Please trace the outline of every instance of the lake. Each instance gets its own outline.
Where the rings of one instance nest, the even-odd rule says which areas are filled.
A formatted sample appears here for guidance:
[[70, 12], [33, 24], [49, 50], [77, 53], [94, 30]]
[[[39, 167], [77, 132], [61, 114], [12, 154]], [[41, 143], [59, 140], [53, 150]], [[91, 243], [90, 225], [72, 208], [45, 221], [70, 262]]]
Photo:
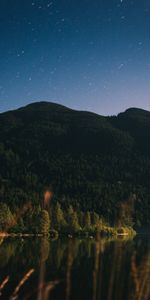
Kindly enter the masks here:
[[45, 238], [9, 238], [0, 241], [0, 299], [16, 300], [17, 299], [25, 300], [30, 299], [45, 300], [49, 299], [54, 300], [76, 300], [80, 299], [85, 300], [150, 300], [150, 236], [139, 235], [132, 240], [124, 240], [122, 239], [115, 241], [107, 239], [65, 239], [49, 240]]

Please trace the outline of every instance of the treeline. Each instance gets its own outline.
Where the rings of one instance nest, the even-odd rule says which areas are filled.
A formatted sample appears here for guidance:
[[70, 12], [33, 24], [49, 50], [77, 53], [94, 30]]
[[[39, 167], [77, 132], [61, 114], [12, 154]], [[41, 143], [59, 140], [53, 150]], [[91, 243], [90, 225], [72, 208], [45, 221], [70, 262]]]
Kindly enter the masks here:
[[39, 205], [42, 198], [43, 188], [52, 182], [55, 194], [54, 201], [59, 201], [65, 210], [71, 204], [76, 210], [87, 211], [94, 211], [103, 217], [111, 223], [115, 223], [119, 203], [128, 200], [132, 194], [136, 195], [134, 218], [136, 225], [148, 224], [150, 221], [150, 189], [149, 185], [150, 171], [150, 158], [139, 157], [134, 153], [132, 158], [128, 157], [123, 158], [99, 155], [91, 156], [82, 155], [77, 157], [71, 157], [71, 155], [52, 155], [39, 153], [39, 157], [35, 155], [34, 159], [29, 156], [29, 160], [25, 159], [21, 159], [11, 150], [7, 150], [4, 148], [0, 150], [0, 201], [5, 203], [13, 210], [24, 205], [27, 201], [31, 201], [34, 206]]
[[71, 205], [66, 209], [64, 211], [58, 201], [56, 204], [51, 207], [49, 211], [38, 206], [33, 207], [29, 202], [20, 209], [16, 209], [13, 213], [8, 206], [4, 203], [0, 203], [0, 231], [3, 232], [20, 234], [49, 234], [50, 232], [54, 234], [95, 234], [98, 232], [105, 235], [113, 235], [119, 233], [123, 233], [125, 228], [130, 231], [131, 235], [133, 233], [132, 228], [132, 218], [131, 213], [129, 216], [129, 210], [123, 212], [123, 214], [120, 209], [121, 217], [113, 228], [103, 218], [103, 217], [94, 212], [84, 212], [75, 210]]

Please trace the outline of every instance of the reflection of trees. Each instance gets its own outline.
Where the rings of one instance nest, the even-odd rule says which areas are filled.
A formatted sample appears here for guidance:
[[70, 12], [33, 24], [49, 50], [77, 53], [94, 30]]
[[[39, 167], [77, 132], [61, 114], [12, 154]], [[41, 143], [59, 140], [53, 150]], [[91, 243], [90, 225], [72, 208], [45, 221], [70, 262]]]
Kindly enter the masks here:
[[142, 260], [138, 266], [136, 255], [136, 254], [133, 255], [131, 261], [131, 277], [133, 282], [134, 288], [133, 296], [132, 299], [137, 300], [146, 300], [150, 299], [150, 251], [149, 251], [146, 256], [144, 256]]
[[95, 243], [95, 256], [94, 254], [95, 262], [93, 276], [93, 300], [98, 300], [102, 299], [107, 300], [150, 300], [150, 251], [147, 253], [139, 253], [138, 258], [135, 253], [133, 255], [133, 246], [132, 242], [128, 243], [122, 242], [117, 242], [109, 244], [105, 243], [105, 249], [103, 246], [104, 252], [101, 248], [102, 242], [101, 240]]
[[66, 275], [66, 300], [69, 300], [70, 298], [71, 290], [72, 274], [72, 268], [74, 261], [78, 254], [79, 246], [79, 241], [77, 240], [69, 240], [68, 244], [67, 253], [67, 258]]
[[97, 296], [97, 285], [98, 287], [100, 283], [99, 281], [101, 277], [101, 276], [99, 277], [100, 262], [101, 254], [101, 241], [100, 243], [99, 238], [97, 238], [97, 240], [94, 246], [95, 246], [95, 261], [93, 275], [93, 300], [96, 300]]
[[38, 287], [38, 291], [37, 300], [48, 300], [49, 298], [50, 293], [55, 287], [59, 282], [58, 280], [48, 281], [47, 283], [45, 276], [46, 278], [46, 261], [48, 260], [50, 247], [50, 241], [45, 237], [41, 239], [41, 243], [40, 248], [41, 246], [40, 261], [39, 279]]
[[112, 261], [110, 265], [110, 275], [108, 281], [108, 288], [107, 299], [110, 300], [114, 297], [115, 300], [120, 299], [120, 300], [124, 299], [124, 295], [125, 295], [127, 291], [125, 288], [126, 285], [128, 280], [127, 281], [126, 275], [128, 274], [127, 270], [128, 266], [128, 263], [126, 259], [126, 250], [125, 252], [126, 247], [126, 243], [124, 242], [117, 242], [119, 243], [114, 243], [113, 248], [112, 257]]
[[16, 251], [16, 244], [12, 242], [8, 242], [7, 244], [4, 240], [3, 244], [1, 244], [0, 249], [0, 268], [2, 268], [6, 265], [7, 265], [10, 259], [10, 258], [14, 256]]
[[64, 265], [66, 261], [65, 257], [65, 254], [67, 250], [66, 251], [67, 247], [67, 243], [65, 242], [60, 241], [62, 240], [57, 240], [53, 242], [52, 243], [51, 252], [50, 252], [48, 264], [53, 265], [53, 266], [56, 270], [60, 270], [63, 265], [64, 262]]
[[46, 238], [42, 238], [41, 240], [40, 251], [40, 263], [39, 278], [38, 289], [38, 293], [37, 300], [42, 300], [44, 299], [43, 294], [45, 293], [44, 289], [45, 279], [45, 274], [46, 270], [45, 267], [45, 263], [48, 258], [49, 254], [49, 242]]
[[[35, 240], [29, 239], [23, 241], [19, 240], [5, 240], [0, 246], [0, 266], [2, 274], [0, 285], [0, 291], [4, 296], [5, 290], [9, 290], [9, 286], [14, 282], [14, 285], [10, 292], [14, 291], [15, 296], [21, 295], [22, 299], [34, 299], [37, 294], [37, 300], [60, 299], [59, 291], [63, 292], [63, 299], [69, 300], [70, 299], [105, 300], [150, 300], [150, 248], [148, 242], [140, 241], [139, 239], [132, 241], [110, 241], [97, 237], [97, 239], [86, 239], [82, 240], [76, 239], [71, 239], [51, 241], [45, 238]], [[85, 289], [81, 289], [82, 284], [85, 284]], [[22, 286], [24, 286], [23, 291], [24, 294], [22, 298]], [[34, 269], [33, 275], [28, 277]], [[57, 287], [53, 294], [52, 292]], [[26, 280], [28, 282], [25, 286]]]

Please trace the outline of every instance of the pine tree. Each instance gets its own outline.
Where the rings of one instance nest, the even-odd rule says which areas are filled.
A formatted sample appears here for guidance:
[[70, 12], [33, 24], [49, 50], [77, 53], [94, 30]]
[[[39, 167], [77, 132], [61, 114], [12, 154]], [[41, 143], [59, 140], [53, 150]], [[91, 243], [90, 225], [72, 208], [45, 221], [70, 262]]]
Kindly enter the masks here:
[[67, 224], [65, 219], [63, 209], [62, 211], [61, 205], [57, 202], [55, 207], [54, 208], [52, 215], [52, 224], [53, 228], [57, 230], [57, 231], [61, 231], [65, 230]]
[[12, 228], [15, 224], [15, 219], [12, 214], [9, 208], [6, 204], [2, 203], [0, 203], [0, 230], [5, 231], [7, 231]]
[[45, 210], [41, 210], [40, 215], [39, 213], [40, 218], [39, 223], [39, 232], [45, 235], [48, 235], [50, 228], [50, 220], [48, 212]]
[[83, 228], [84, 226], [84, 213], [81, 211], [79, 211], [78, 214], [78, 218], [80, 227]]
[[86, 230], [89, 230], [91, 227], [91, 216], [90, 212], [86, 212], [84, 218], [84, 225]]
[[99, 215], [97, 213], [93, 212], [91, 217], [92, 221], [92, 225], [94, 226], [98, 225], [100, 218], [99, 220]]
[[67, 217], [68, 229], [72, 232], [78, 232], [81, 228], [79, 224], [78, 216], [76, 211], [74, 210], [72, 206], [69, 206], [69, 207], [67, 211]]

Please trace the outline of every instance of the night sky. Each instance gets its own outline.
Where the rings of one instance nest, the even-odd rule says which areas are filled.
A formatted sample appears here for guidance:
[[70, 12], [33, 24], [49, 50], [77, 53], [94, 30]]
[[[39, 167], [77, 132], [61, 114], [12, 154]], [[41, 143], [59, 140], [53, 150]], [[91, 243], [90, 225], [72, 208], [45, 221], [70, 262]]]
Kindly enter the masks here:
[[0, 0], [0, 111], [16, 108], [32, 102], [44, 100], [60, 103], [75, 109], [88, 110], [94, 111], [100, 114], [108, 115], [115, 114], [129, 107], [141, 107], [150, 110], [150, 0], [45, 0]]

